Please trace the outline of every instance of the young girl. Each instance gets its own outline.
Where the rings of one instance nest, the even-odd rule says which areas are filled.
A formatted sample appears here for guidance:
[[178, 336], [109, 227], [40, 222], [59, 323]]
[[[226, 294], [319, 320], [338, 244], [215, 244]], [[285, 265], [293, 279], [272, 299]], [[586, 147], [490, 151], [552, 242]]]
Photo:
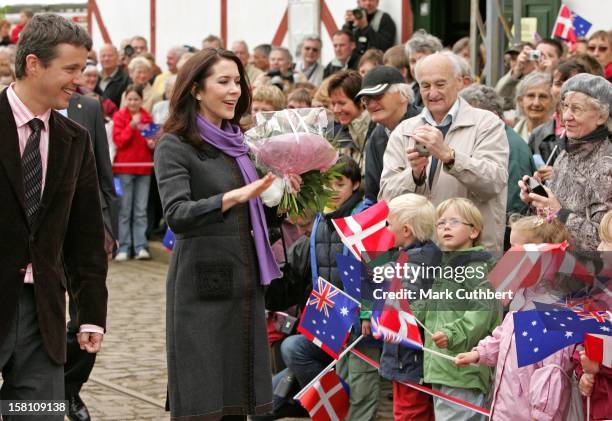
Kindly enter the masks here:
[[[612, 368], [601, 365], [594, 361], [589, 360], [583, 352], [575, 352], [573, 357], [577, 364], [576, 370], [579, 380], [579, 388], [583, 396], [590, 396], [590, 420], [604, 420], [612, 418], [612, 403], [610, 399], [612, 395]], [[612, 209], [603, 216], [599, 229], [600, 243], [597, 249], [603, 254], [604, 268], [600, 273], [604, 273], [604, 276], [610, 276], [611, 266], [610, 255], [612, 255]], [[586, 415], [586, 399], [584, 399]], [[607, 310], [610, 310], [609, 301]], [[601, 295], [605, 298], [605, 293]]]
[[[147, 248], [148, 244], [145, 233], [147, 228], [147, 207], [152, 167], [142, 166], [115, 166], [113, 172], [120, 179], [122, 192], [119, 216], [119, 247], [115, 257], [115, 261], [127, 261], [133, 246], [136, 259], [145, 260], [150, 258]], [[141, 87], [136, 85], [130, 85], [126, 88], [125, 95], [127, 105], [115, 113], [113, 117], [113, 141], [116, 146], [115, 164], [128, 163], [136, 163], [143, 164], [152, 163], [152, 149], [154, 145], [141, 135], [140, 127], [152, 123], [152, 118], [148, 112], [142, 108], [143, 100], [143, 91]]]
[[[432, 288], [432, 295], [434, 299], [428, 300], [424, 310], [414, 310], [415, 315], [433, 335], [425, 335], [425, 347], [452, 355], [472, 349], [480, 339], [491, 333], [501, 320], [501, 306], [497, 301], [460, 299], [462, 300], [435, 299], [436, 294], [449, 294], [454, 299], [460, 290], [477, 292], [486, 288], [485, 278], [493, 257], [479, 245], [482, 234], [483, 220], [479, 211], [472, 202], [464, 198], [452, 198], [441, 203], [436, 210], [436, 232], [439, 246], [444, 253], [440, 265], [442, 270], [437, 273]], [[433, 389], [480, 406], [484, 405], [491, 378], [491, 369], [487, 367], [470, 367], [459, 369], [450, 361], [439, 356], [426, 352], [424, 356], [424, 381], [432, 384]], [[435, 418], [441, 420], [484, 420], [484, 416], [441, 399], [434, 398]]]
[[[459, 367], [466, 367], [470, 364], [478, 364], [491, 367], [496, 367], [491, 410], [491, 420], [531, 421], [536, 420], [565, 421], [570, 392], [567, 376], [571, 373], [572, 364], [570, 359], [574, 347], [567, 347], [541, 361], [525, 367], [518, 368], [514, 331], [513, 310], [506, 315], [502, 324], [495, 329], [491, 335], [483, 339], [471, 351], [457, 355], [455, 362]], [[569, 239], [569, 234], [557, 219], [548, 219], [538, 216], [531, 216], [517, 220], [511, 227], [511, 242], [513, 246], [531, 243], [559, 243]], [[522, 304], [517, 310], [534, 309], [533, 301], [555, 302], [555, 293], [551, 294], [547, 281], [525, 290], [520, 297]], [[514, 301], [520, 298], [516, 295]]]
[[[435, 223], [435, 208], [424, 196], [413, 194], [405, 194], [397, 197], [389, 202], [388, 229], [395, 234], [395, 246], [406, 252], [409, 264], [420, 266], [435, 266], [439, 264], [441, 256], [440, 250], [433, 242]], [[423, 352], [393, 343], [385, 342], [383, 346], [379, 372], [381, 376], [393, 382], [393, 414], [396, 421], [416, 420], [425, 421], [434, 420], [433, 405], [430, 396], [404, 385], [399, 382], [407, 382], [421, 384], [423, 380]], [[411, 290], [418, 294], [420, 290], [430, 289], [432, 280], [425, 276], [420, 276], [402, 283], [402, 288]], [[418, 308], [419, 302], [411, 300], [410, 305], [412, 309]]]

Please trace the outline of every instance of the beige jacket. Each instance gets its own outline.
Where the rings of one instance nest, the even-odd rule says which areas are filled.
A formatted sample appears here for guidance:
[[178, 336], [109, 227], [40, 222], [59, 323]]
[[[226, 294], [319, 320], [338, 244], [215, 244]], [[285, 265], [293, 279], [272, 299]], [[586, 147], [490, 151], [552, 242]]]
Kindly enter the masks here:
[[[416, 193], [424, 195], [430, 199], [435, 206], [447, 199], [455, 197], [464, 197], [473, 201], [481, 212], [484, 220], [484, 230], [481, 244], [490, 252], [503, 252], [503, 244], [506, 213], [509, 147], [502, 120], [489, 111], [474, 108], [460, 98], [459, 110], [445, 138], [445, 143], [455, 150], [455, 163], [450, 169], [439, 161], [430, 191], [427, 180], [418, 187], [413, 178], [406, 151], [414, 146], [414, 140], [408, 136], [417, 127], [425, 124], [421, 115], [403, 121], [391, 134], [383, 160], [383, 169], [381, 177], [379, 199], [390, 200], [404, 193]], [[431, 160], [426, 172], [428, 176]]]

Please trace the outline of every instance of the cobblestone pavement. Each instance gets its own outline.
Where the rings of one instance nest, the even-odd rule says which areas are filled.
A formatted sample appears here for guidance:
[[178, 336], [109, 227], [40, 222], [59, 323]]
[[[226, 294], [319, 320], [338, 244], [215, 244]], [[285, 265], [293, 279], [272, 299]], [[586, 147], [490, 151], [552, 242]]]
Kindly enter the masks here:
[[[107, 329], [102, 348], [89, 381], [84, 385], [81, 396], [87, 405], [94, 421], [145, 421], [170, 420], [169, 414], [164, 411], [167, 378], [165, 352], [165, 285], [169, 256], [158, 243], [151, 243], [151, 251], [154, 259], [146, 262], [132, 260], [127, 262], [110, 264], [107, 282], [109, 297]], [[391, 386], [387, 383], [383, 390], [378, 419], [391, 419], [391, 402], [387, 397]]]

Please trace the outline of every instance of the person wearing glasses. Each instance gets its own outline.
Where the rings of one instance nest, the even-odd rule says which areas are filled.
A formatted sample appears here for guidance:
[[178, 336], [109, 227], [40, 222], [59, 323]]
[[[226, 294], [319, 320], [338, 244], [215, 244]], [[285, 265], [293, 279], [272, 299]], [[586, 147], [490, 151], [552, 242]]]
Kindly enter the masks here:
[[601, 30], [592, 34], [589, 38], [587, 44], [587, 53], [596, 58], [604, 70], [606, 79], [612, 82], [612, 37], [608, 31]]
[[309, 36], [305, 37], [301, 45], [300, 52], [301, 60], [297, 63], [294, 75], [294, 79], [296, 83], [301, 82], [307, 82], [319, 87], [323, 80], [324, 68], [319, 62], [322, 44], [320, 37], [313, 35]]
[[[519, 181], [521, 200], [533, 208], [554, 211], [559, 219], [569, 231], [571, 236], [570, 244], [578, 251], [595, 251], [599, 243], [598, 234], [599, 225], [606, 212], [612, 208], [612, 184], [610, 180], [612, 176], [612, 143], [610, 133], [610, 111], [612, 107], [612, 85], [602, 77], [581, 72], [566, 81], [561, 88], [561, 118], [565, 126], [565, 133], [561, 140], [565, 146], [557, 158], [551, 180], [550, 188], [544, 186], [547, 197], [530, 192], [526, 184], [527, 178]], [[535, 177], [540, 178], [536, 172]]]
[[493, 253], [502, 251], [506, 213], [509, 148], [503, 122], [491, 112], [474, 108], [457, 95], [463, 86], [460, 67], [449, 57], [441, 53], [434, 53], [419, 60], [415, 67], [415, 75], [425, 107], [419, 115], [401, 122], [391, 133], [383, 159], [383, 167], [378, 198], [388, 201], [401, 194], [414, 193], [425, 195], [436, 205], [449, 198], [462, 197], [471, 199], [483, 215], [485, 227], [482, 243], [486, 250]]

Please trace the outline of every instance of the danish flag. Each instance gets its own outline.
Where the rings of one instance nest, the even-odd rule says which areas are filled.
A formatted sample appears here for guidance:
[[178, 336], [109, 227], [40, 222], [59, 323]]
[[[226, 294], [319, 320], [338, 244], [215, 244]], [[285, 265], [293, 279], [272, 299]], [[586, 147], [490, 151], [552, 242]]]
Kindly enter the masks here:
[[325, 374], [299, 398], [300, 403], [309, 413], [313, 421], [339, 421], [345, 418], [349, 409], [349, 395], [347, 391], [348, 387], [343, 384], [340, 378], [336, 375], [335, 371], [330, 371]]
[[609, 368], [612, 368], [612, 337], [603, 335], [593, 334], [586, 334], [584, 342], [586, 356], [591, 360], [599, 363]]
[[[373, 337], [388, 342], [419, 349], [423, 349], [423, 343], [417, 321], [410, 308], [407, 300], [387, 299], [383, 306], [382, 311], [374, 310], [371, 318]], [[396, 292], [401, 288], [401, 281], [396, 275], [391, 281], [390, 290]], [[408, 260], [407, 254], [403, 251], [398, 258], [397, 263], [401, 266], [405, 265]]]
[[395, 237], [393, 233], [386, 228], [386, 220], [389, 213], [389, 209], [386, 202], [381, 201], [373, 206], [355, 215], [343, 218], [333, 219], [332, 221], [342, 241], [357, 259], [369, 261], [378, 253], [385, 252], [395, 245]]
[[555, 25], [553, 29], [553, 36], [557, 37], [569, 42], [575, 42], [576, 38], [571, 11], [566, 5], [562, 5], [559, 11]]

